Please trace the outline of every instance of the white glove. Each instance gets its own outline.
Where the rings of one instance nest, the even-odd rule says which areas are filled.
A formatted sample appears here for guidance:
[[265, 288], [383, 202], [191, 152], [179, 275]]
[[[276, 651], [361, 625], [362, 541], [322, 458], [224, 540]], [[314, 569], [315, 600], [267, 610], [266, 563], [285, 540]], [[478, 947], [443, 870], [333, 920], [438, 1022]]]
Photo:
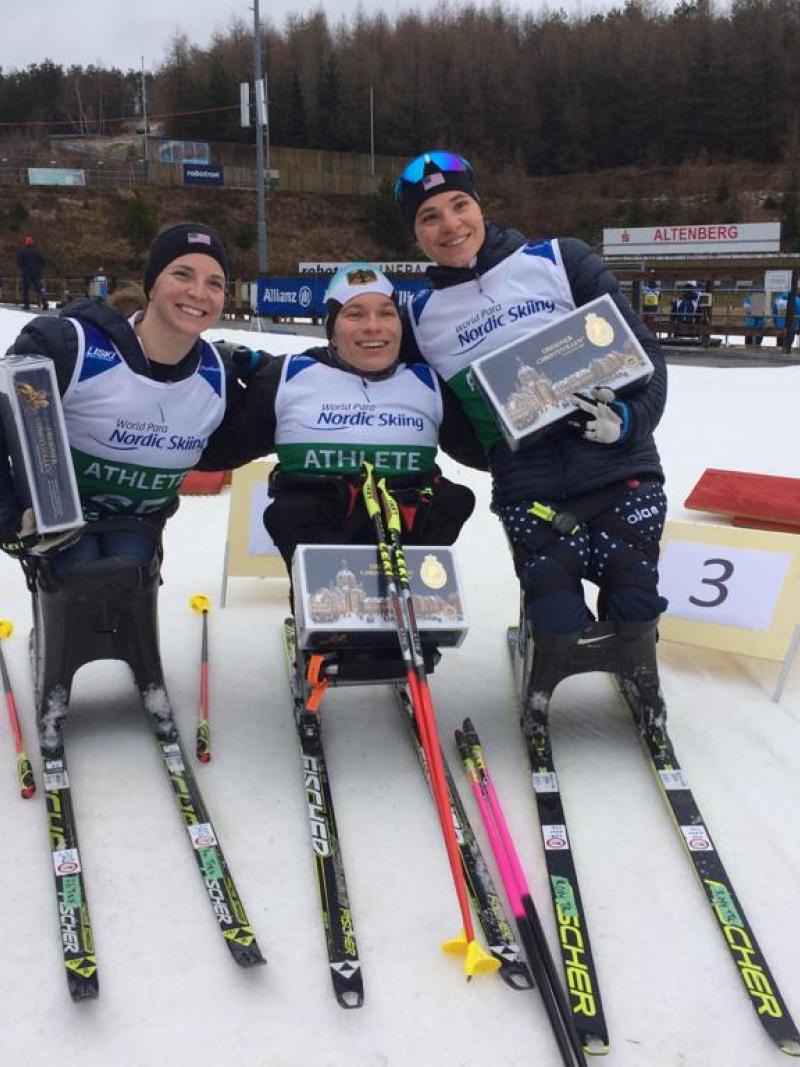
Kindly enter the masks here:
[[37, 530], [35, 516], [32, 508], [26, 508], [22, 514], [21, 528], [19, 533], [21, 538], [31, 537], [37, 534]]
[[583, 430], [583, 435], [587, 440], [607, 445], [616, 443], [620, 438], [623, 427], [623, 419], [617, 410], [622, 407], [621, 402], [614, 402], [614, 391], [605, 387], [595, 387], [593, 400], [574, 394], [571, 398], [575, 405], [589, 417]]

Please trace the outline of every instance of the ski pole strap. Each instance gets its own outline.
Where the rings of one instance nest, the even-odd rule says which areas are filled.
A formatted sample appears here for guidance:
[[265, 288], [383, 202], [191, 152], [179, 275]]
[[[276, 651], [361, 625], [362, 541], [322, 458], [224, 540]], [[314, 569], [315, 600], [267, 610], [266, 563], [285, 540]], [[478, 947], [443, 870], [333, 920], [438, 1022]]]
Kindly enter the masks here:
[[391, 540], [391, 549], [397, 578], [402, 589], [410, 590], [410, 577], [407, 563], [400, 538], [401, 524], [401, 516], [397, 502], [389, 490], [385, 479], [381, 479], [377, 485], [380, 492]]
[[382, 509], [378, 497], [378, 490], [374, 476], [374, 469], [372, 465], [365, 461], [363, 465], [365, 469], [365, 475], [362, 492], [366, 508], [369, 516], [375, 523], [379, 559], [383, 575], [391, 590], [395, 582], [395, 568], [396, 564], [391, 547], [387, 542], [387, 534], [384, 526]]
[[470, 781], [479, 784], [478, 776], [472, 754], [471, 746], [462, 730], [456, 729], [455, 734], [456, 744], [465, 770]]
[[378, 482], [378, 487], [381, 497], [388, 530], [392, 533], [400, 534], [401, 530], [401, 522], [400, 511], [396, 500], [389, 490], [384, 477]]
[[365, 470], [365, 475], [362, 488], [362, 492], [367, 512], [370, 518], [380, 517], [381, 511], [377, 496], [377, 489], [374, 476], [374, 468], [369, 462], [365, 461], [363, 465]]

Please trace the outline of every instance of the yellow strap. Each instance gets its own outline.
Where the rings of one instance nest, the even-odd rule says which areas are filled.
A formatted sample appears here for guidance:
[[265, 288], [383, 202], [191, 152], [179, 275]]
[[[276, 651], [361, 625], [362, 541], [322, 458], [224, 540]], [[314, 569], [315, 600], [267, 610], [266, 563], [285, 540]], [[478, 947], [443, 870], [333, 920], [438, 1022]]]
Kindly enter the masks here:
[[556, 515], [556, 511], [552, 508], [536, 501], [534, 501], [532, 505], [528, 508], [528, 512], [536, 517], [544, 520], [545, 521], [552, 522]]
[[401, 529], [401, 520], [399, 508], [395, 499], [389, 491], [386, 482], [386, 478], [381, 478], [378, 484], [383, 500], [387, 518], [387, 526], [390, 531], [400, 533]]
[[365, 477], [362, 489], [362, 493], [367, 511], [370, 519], [380, 514], [380, 505], [377, 499], [377, 493], [374, 476], [374, 467], [366, 460], [363, 464], [365, 471]]

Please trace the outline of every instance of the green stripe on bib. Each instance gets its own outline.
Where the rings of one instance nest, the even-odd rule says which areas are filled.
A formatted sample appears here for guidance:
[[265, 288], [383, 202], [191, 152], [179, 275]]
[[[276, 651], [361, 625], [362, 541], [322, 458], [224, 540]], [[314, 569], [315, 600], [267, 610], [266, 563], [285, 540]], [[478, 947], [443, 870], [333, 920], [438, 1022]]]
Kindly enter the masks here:
[[173, 469], [155, 468], [93, 456], [72, 448], [72, 457], [80, 496], [84, 504], [96, 503], [111, 511], [144, 513], [161, 509], [175, 497], [186, 474], [192, 467]]
[[307, 443], [279, 444], [277, 451], [282, 470], [288, 473], [323, 474], [357, 474], [362, 472], [363, 464], [366, 460], [374, 465], [377, 476], [391, 476], [432, 471], [435, 461], [436, 449], [428, 446], [366, 445], [347, 443], [336, 447], [327, 442], [323, 444]]

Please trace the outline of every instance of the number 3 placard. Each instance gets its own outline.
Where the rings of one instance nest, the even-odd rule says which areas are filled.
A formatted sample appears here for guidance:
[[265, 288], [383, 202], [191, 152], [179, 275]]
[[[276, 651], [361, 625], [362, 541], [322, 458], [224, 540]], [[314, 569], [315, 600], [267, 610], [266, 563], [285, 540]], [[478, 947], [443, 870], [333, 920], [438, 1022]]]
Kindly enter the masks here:
[[796, 625], [800, 622], [800, 536], [741, 528], [698, 523], [667, 522], [659, 567], [661, 592], [669, 601], [669, 608], [660, 625], [662, 638], [777, 660], [785, 658]]

